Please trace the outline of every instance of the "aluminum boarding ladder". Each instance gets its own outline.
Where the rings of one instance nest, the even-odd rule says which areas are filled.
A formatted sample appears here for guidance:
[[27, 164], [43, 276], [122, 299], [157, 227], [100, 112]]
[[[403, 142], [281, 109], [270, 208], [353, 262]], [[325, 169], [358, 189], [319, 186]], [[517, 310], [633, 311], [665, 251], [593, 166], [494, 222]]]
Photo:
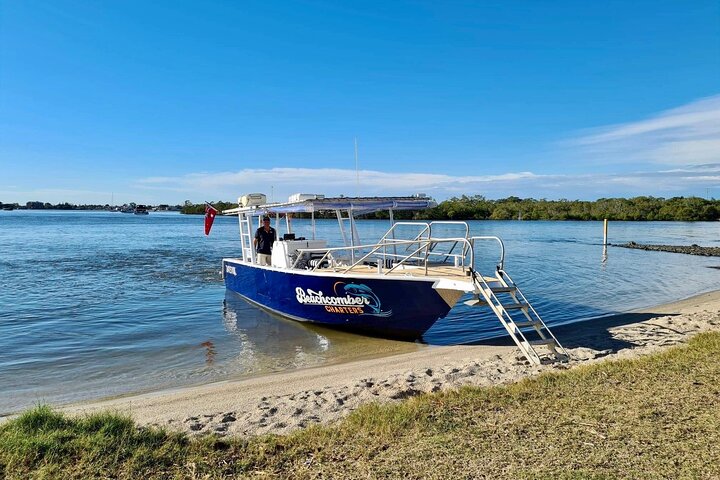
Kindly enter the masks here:
[[250, 263], [255, 263], [255, 252], [253, 242], [254, 238], [253, 234], [252, 215], [240, 214], [239, 217], [240, 233], [241, 247], [243, 260]]
[[[539, 365], [548, 355], [550, 360], [559, 361], [569, 361], [569, 355], [549, 329], [542, 319], [507, 273], [503, 269], [498, 269], [496, 278], [486, 278], [471, 269], [474, 284], [476, 288], [474, 298], [463, 303], [469, 306], [489, 306], [501, 322], [525, 357], [532, 363]], [[549, 351], [541, 356], [535, 348], [543, 347]], [[504, 302], [499, 299], [498, 294], [507, 300]]]

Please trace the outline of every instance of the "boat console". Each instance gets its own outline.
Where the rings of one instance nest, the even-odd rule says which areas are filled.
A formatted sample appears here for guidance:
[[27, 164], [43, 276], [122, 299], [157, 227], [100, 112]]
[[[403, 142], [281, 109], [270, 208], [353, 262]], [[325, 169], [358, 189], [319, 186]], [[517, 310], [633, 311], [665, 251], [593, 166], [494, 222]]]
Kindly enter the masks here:
[[[296, 239], [294, 240], [282, 240], [276, 241], [273, 245], [271, 263], [272, 267], [285, 268], [289, 268], [293, 266], [298, 254], [298, 249], [322, 249], [327, 247], [327, 242], [323, 240]], [[298, 262], [298, 267], [303, 268], [313, 258], [308, 258], [303, 262]], [[322, 257], [325, 253], [319, 253], [318, 256]]]

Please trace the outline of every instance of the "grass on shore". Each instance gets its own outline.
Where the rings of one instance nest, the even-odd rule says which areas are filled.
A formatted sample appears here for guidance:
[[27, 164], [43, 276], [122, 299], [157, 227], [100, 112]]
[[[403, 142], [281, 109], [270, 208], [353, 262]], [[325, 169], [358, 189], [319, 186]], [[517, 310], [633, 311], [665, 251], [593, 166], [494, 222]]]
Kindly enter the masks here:
[[235, 478], [239, 477], [324, 478], [594, 478], [720, 478], [720, 333], [706, 333], [693, 338], [688, 345], [639, 359], [607, 362], [566, 371], [549, 373], [508, 386], [476, 388], [420, 396], [396, 405], [367, 405], [336, 426], [313, 427], [288, 436], [267, 436], [247, 440], [207, 437], [196, 439], [154, 428], [138, 428], [130, 418], [110, 413], [71, 418], [42, 405], [0, 426], [0, 475], [9, 478]]

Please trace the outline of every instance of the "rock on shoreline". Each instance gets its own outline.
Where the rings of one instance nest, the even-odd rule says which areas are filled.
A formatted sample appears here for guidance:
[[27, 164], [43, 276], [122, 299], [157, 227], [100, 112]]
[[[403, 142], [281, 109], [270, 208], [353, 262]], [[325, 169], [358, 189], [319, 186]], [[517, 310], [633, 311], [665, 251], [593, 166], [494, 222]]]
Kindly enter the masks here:
[[703, 247], [695, 244], [688, 246], [639, 244], [631, 241], [631, 242], [624, 244], [613, 244], [613, 246], [651, 251], [659, 251], [675, 253], [681, 253], [693, 255], [708, 256], [720, 256], [720, 247]]

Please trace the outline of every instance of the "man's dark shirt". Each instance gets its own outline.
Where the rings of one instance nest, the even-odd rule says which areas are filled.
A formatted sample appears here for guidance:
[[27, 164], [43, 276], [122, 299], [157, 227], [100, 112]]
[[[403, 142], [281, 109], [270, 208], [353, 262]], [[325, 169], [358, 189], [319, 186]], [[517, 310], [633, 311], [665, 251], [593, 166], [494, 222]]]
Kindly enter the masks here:
[[265, 231], [264, 226], [257, 229], [255, 234], [255, 238], [257, 241], [257, 253], [266, 254], [270, 255], [273, 243], [276, 239], [276, 232], [274, 228], [270, 227], [268, 232]]

